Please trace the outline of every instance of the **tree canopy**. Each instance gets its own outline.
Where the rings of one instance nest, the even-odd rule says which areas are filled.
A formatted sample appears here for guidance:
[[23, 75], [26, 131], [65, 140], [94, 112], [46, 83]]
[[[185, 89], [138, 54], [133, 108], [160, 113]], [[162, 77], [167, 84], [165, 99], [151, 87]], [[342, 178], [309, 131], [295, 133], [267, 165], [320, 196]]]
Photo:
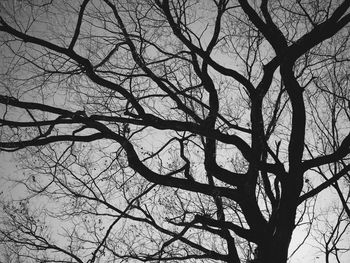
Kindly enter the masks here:
[[[149, 261], [158, 262], [286, 262], [293, 252], [289, 249], [295, 228], [306, 226], [305, 239], [314, 236], [324, 251], [322, 257], [340, 262], [342, 255], [350, 250], [349, 245], [342, 242], [349, 233], [350, 216], [349, 203], [350, 138], [349, 41], [350, 1], [318, 1], [172, 0], [87, 0], [75, 1], [24, 0], [0, 2], [0, 152], [14, 152], [22, 172], [9, 177], [27, 190], [20, 200], [3, 200], [0, 228], [0, 242], [6, 249], [5, 257], [14, 262], [129, 262]], [[328, 207], [320, 206], [319, 195], [328, 190], [339, 201]], [[325, 211], [328, 218], [322, 226], [316, 215]]]

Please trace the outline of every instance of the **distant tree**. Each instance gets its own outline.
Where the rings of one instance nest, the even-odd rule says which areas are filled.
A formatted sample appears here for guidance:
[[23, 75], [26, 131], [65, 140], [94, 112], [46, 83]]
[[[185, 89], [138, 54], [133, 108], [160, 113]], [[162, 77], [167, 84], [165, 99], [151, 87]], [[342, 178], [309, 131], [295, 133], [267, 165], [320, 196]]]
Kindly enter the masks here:
[[345, 214], [345, 209], [338, 206], [331, 207], [316, 218], [316, 222], [314, 224], [314, 230], [312, 231], [316, 246], [320, 251], [319, 258], [321, 257], [326, 263], [333, 262], [341, 263], [345, 261], [342, 258], [342, 254], [349, 253], [350, 249], [349, 241], [350, 237], [349, 233], [350, 221]]
[[[338, 190], [346, 197], [347, 187], [342, 185], [349, 173], [350, 134], [349, 43], [350, 1], [312, 1], [176, 0], [95, 0], [73, 1], [25, 0], [0, 2], [0, 112], [0, 150], [15, 153], [22, 172], [9, 178], [27, 187], [27, 195], [16, 201], [3, 200], [0, 227], [1, 242], [9, 247], [16, 244], [25, 262], [135, 262], [139, 261], [200, 262], [287, 262], [289, 245], [297, 225], [311, 224], [317, 195], [330, 189], [339, 182]], [[343, 221], [343, 212], [337, 215]]]

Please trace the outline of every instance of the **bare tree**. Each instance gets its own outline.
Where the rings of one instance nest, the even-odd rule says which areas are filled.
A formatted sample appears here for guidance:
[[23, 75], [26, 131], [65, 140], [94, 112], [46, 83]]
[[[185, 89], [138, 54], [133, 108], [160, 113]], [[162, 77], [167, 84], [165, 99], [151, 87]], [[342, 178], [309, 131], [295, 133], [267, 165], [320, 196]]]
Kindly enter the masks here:
[[39, 262], [124, 262], [130, 261], [211, 262], [286, 262], [293, 232], [298, 225], [313, 222], [313, 209], [316, 196], [347, 176], [349, 169], [350, 138], [349, 129], [350, 112], [349, 75], [349, 1], [273, 1], [215, 0], [209, 1], [181, 0], [176, 1], [160, 0], [93, 0], [71, 1], [25, 0], [0, 2], [1, 108], [0, 151], [15, 152], [24, 172], [13, 179], [27, 188], [29, 194], [20, 201], [3, 202], [0, 232], [3, 243], [19, 245], [22, 258]]
[[333, 206], [323, 212], [320, 216], [316, 218], [316, 222], [314, 225], [314, 229], [313, 233], [316, 246], [321, 251], [321, 255], [318, 257], [322, 257], [326, 263], [333, 262], [339, 263], [344, 262], [342, 259], [342, 255], [349, 252], [350, 248], [348, 243], [349, 237], [349, 233], [348, 229], [350, 225], [350, 221], [346, 217], [344, 212], [344, 208], [339, 209], [339, 206]]

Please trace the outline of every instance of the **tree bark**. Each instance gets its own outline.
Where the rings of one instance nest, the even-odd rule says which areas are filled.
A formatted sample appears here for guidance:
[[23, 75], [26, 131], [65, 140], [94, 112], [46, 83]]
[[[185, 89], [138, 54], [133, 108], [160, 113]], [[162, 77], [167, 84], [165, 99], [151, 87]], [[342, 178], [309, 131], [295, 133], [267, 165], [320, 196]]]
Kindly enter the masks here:
[[297, 206], [295, 201], [297, 200], [291, 195], [291, 191], [288, 195], [286, 192], [285, 198], [282, 198], [276, 216], [276, 220], [274, 225], [271, 229], [271, 236], [264, 238], [261, 244], [258, 244], [257, 253], [257, 263], [283, 263], [287, 262], [288, 256], [288, 250], [295, 225], [296, 210]]

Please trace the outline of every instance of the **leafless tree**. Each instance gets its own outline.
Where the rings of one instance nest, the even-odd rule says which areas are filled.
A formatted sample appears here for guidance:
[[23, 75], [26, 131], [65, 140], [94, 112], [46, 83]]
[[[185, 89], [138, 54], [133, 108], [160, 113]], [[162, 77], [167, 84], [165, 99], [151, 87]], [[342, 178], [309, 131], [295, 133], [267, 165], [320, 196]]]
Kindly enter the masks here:
[[18, 245], [22, 258], [36, 262], [125, 262], [129, 261], [180, 262], [287, 262], [289, 245], [296, 226], [308, 223], [310, 232], [317, 195], [338, 184], [343, 197], [346, 191], [341, 182], [348, 176], [350, 145], [349, 41], [350, 1], [312, 1], [176, 0], [87, 0], [75, 1], [24, 0], [20, 1], [1, 1], [0, 18], [1, 93], [0, 98], [1, 119], [0, 148], [3, 152], [15, 152], [23, 172], [10, 178], [26, 187], [28, 195], [16, 201], [3, 200], [0, 232], [2, 243]]
[[349, 240], [349, 230], [350, 222], [345, 213], [345, 209], [340, 206], [336, 206], [336, 204], [334, 204], [317, 217], [314, 226], [313, 237], [314, 235], [315, 245], [321, 252], [319, 257], [325, 259], [322, 261], [327, 263], [331, 262], [335, 262], [340, 263], [345, 261], [342, 258], [343, 254], [349, 252], [350, 248], [348, 240]]

